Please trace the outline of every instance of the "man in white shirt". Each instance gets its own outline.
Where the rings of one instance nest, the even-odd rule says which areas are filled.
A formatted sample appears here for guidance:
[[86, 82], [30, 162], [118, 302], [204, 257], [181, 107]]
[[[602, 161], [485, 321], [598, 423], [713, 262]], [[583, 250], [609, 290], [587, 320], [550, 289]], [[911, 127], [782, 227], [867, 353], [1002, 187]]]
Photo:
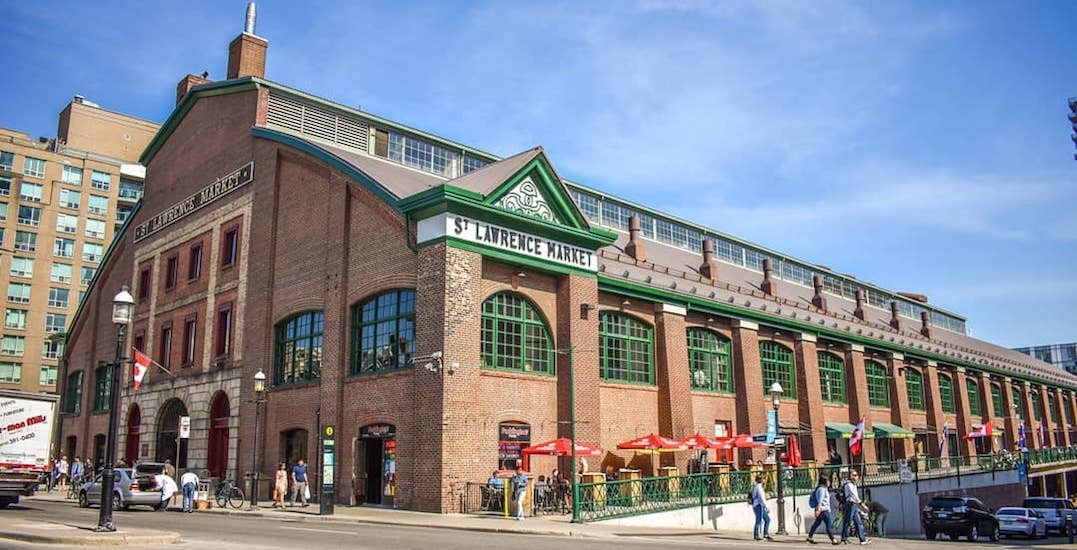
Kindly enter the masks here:
[[180, 485], [182, 489], [182, 511], [188, 513], [193, 512], [193, 503], [199, 482], [199, 478], [192, 470], [188, 470], [180, 477]]
[[162, 493], [161, 499], [162, 503], [158, 510], [165, 510], [168, 506], [168, 502], [178, 490], [175, 480], [166, 474], [157, 474], [154, 478], [156, 487], [160, 488]]
[[860, 511], [864, 506], [858, 492], [857, 484], [859, 480], [859, 474], [856, 470], [852, 470], [843, 488], [844, 498], [844, 504], [841, 540], [842, 543], [847, 543], [850, 532], [851, 525], [855, 524], [858, 537], [861, 545], [869, 544], [864, 532], [864, 527], [860, 515]]

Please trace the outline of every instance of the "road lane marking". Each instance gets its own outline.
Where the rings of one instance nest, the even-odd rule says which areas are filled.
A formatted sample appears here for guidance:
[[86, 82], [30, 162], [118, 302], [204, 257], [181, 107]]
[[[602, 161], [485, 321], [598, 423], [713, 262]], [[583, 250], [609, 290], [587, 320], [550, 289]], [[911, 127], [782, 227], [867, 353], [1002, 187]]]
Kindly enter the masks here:
[[343, 531], [335, 530], [321, 529], [298, 527], [280, 527], [280, 529], [293, 530], [320, 532], [343, 534], [353, 535], [358, 533], [352, 531]]

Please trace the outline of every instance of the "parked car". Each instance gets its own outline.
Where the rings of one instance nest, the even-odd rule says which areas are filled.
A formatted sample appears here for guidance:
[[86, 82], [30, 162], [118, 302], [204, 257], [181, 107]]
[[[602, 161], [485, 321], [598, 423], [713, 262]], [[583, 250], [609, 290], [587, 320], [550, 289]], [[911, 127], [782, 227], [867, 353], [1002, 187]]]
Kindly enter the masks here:
[[[128, 509], [132, 506], [139, 505], [149, 506], [157, 510], [163, 506], [160, 491], [150, 487], [145, 490], [141, 489], [140, 482], [133, 476], [137, 475], [133, 469], [114, 469], [113, 503], [114, 509]], [[78, 497], [79, 506], [84, 508], [93, 505], [100, 505], [101, 501], [102, 481], [102, 476], [99, 472], [90, 482], [83, 485]]]
[[1000, 531], [1003, 536], [1023, 535], [1030, 538], [1045, 538], [1047, 534], [1046, 522], [1042, 514], [1030, 508], [1014, 507], [1005, 507], [997, 510], [996, 515], [999, 525]]
[[1071, 502], [1063, 498], [1039, 497], [1029, 497], [1024, 500], [1022, 506], [1028, 508], [1035, 510], [1044, 516], [1048, 531], [1055, 531], [1060, 533], [1064, 533], [1066, 528], [1066, 518], [1069, 517], [1071, 526], [1077, 527], [1077, 511]]
[[966, 536], [969, 541], [977, 541], [981, 535], [986, 535], [993, 541], [998, 541], [1001, 536], [999, 524], [992, 511], [978, 499], [971, 497], [933, 497], [922, 512], [921, 521], [927, 540], [934, 540], [939, 533], [947, 534], [952, 540], [956, 540], [961, 536]]

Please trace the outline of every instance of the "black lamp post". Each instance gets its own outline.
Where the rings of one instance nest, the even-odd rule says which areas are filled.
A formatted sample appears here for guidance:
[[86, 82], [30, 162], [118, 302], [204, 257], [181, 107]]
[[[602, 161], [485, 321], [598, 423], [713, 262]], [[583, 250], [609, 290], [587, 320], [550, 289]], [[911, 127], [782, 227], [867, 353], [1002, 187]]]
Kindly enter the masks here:
[[[775, 447], [776, 469], [777, 481], [776, 481], [778, 517], [777, 516], [778, 523], [777, 534], [782, 535], [787, 535], [785, 523], [785, 504], [783, 492], [783, 476], [781, 454], [782, 445], [776, 443]], [[779, 382], [775, 381], [771, 386], [769, 390], [771, 394], [775, 420], [775, 430], [777, 433], [779, 424], [778, 419], [778, 412], [783, 389]]]
[[127, 327], [131, 321], [134, 301], [125, 284], [119, 293], [114, 297], [112, 319], [117, 329], [116, 351], [114, 360], [109, 369], [110, 376], [109, 383], [109, 424], [107, 436], [106, 456], [102, 476], [101, 499], [98, 525], [94, 530], [100, 532], [112, 532], [116, 530], [113, 520], [114, 465], [116, 454], [116, 443], [118, 428], [120, 386], [119, 382], [124, 362], [124, 350]]
[[255, 430], [254, 437], [252, 482], [251, 497], [251, 508], [257, 507], [258, 503], [258, 485], [260, 468], [259, 461], [260, 425], [260, 418], [261, 406], [265, 401], [265, 389], [266, 376], [260, 368], [254, 377]]

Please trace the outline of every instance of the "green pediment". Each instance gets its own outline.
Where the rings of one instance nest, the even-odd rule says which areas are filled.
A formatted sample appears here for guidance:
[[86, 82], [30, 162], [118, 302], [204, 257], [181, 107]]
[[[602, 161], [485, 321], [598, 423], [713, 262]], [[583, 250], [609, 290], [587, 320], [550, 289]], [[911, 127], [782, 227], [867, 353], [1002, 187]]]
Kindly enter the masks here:
[[535, 149], [525, 164], [502, 181], [496, 182], [491, 191], [485, 194], [484, 202], [491, 206], [526, 216], [540, 219], [546, 222], [586, 231], [590, 229], [589, 224], [577, 207], [557, 174], [541, 149]]

